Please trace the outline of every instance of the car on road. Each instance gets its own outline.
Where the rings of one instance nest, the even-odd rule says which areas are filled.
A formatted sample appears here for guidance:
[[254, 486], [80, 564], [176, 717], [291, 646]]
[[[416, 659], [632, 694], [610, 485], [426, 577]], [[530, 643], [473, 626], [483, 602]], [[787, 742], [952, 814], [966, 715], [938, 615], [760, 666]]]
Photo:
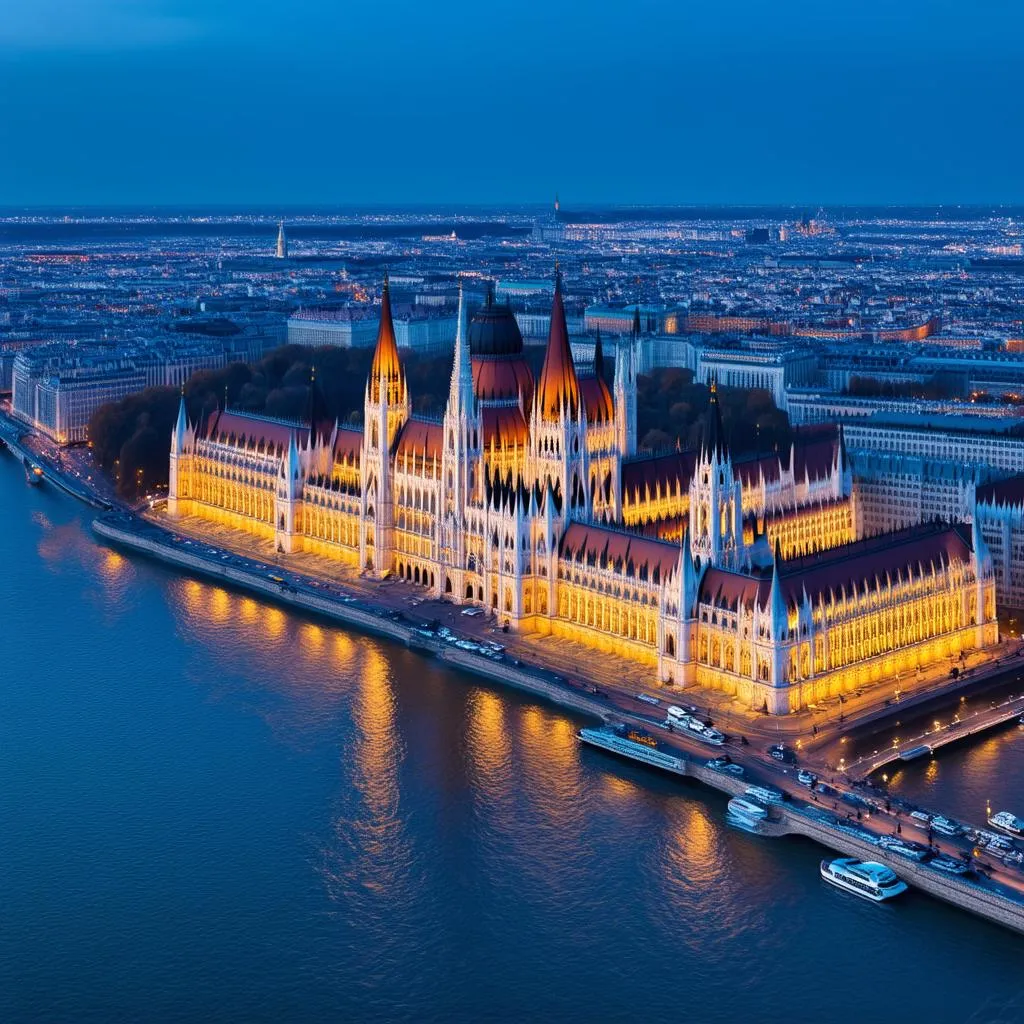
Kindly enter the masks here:
[[797, 775], [797, 780], [801, 785], [813, 788], [817, 780], [817, 776], [813, 773], [805, 769], [801, 769]]
[[795, 751], [783, 743], [778, 743], [769, 747], [768, 751], [771, 757], [778, 761], [789, 764], [794, 764], [796, 761]]
[[467, 617], [475, 617], [483, 614], [483, 610], [478, 607], [471, 606], [462, 610], [460, 614]]
[[728, 755], [723, 755], [707, 761], [705, 766], [711, 769], [733, 775], [738, 777], [744, 775], [744, 769], [742, 765], [734, 763]]

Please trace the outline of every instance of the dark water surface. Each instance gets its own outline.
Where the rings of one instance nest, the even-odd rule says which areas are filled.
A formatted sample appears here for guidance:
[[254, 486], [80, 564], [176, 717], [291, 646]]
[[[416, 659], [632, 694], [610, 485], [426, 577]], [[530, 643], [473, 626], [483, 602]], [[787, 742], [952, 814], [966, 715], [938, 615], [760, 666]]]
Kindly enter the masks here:
[[[1023, 1019], [1024, 940], [911, 892], [899, 905], [877, 907], [825, 887], [816, 874], [822, 850], [805, 841], [758, 839], [726, 829], [720, 796], [579, 749], [567, 715], [436, 666], [396, 646], [297, 619], [271, 606], [112, 552], [93, 543], [84, 509], [46, 487], [30, 490], [16, 461], [0, 455], [0, 650], [0, 1018], [6, 1021], [559, 1020], [814, 1021], [974, 1021]], [[973, 818], [986, 798], [1024, 813], [1024, 736], [1011, 731], [903, 773], [894, 785]]]

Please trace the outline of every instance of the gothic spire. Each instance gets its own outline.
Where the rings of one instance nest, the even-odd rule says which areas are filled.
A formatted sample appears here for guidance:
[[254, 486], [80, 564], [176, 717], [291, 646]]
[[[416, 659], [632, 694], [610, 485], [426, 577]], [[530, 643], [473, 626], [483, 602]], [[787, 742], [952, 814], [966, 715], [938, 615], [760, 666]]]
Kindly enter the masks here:
[[463, 281], [459, 280], [458, 315], [449, 401], [453, 408], [457, 407], [468, 413], [474, 405], [474, 395], [471, 356], [468, 335], [468, 328], [464, 296]]
[[392, 386], [396, 388], [402, 377], [402, 371], [394, 329], [391, 309], [389, 279], [385, 272], [383, 287], [379, 327], [370, 374], [370, 390], [372, 399], [377, 402], [380, 398], [380, 383], [383, 377], [390, 394]]
[[542, 417], [557, 420], [563, 407], [575, 418], [580, 404], [579, 386], [569, 341], [561, 284], [561, 276], [556, 266], [554, 297], [548, 341], [536, 395], [537, 406]]
[[726, 451], [725, 435], [722, 422], [721, 409], [718, 398], [716, 378], [712, 377], [709, 385], [710, 397], [703, 447], [709, 457], [725, 457]]

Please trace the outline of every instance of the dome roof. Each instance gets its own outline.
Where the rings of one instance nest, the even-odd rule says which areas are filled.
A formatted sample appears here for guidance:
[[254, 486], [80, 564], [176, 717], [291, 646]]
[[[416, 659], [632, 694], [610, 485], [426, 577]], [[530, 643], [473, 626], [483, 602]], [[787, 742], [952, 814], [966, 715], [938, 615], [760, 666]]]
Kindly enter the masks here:
[[476, 356], [488, 356], [517, 355], [523, 351], [523, 339], [514, 315], [509, 306], [495, 304], [492, 296], [489, 292], [486, 304], [474, 314], [469, 324], [468, 332], [471, 355]]
[[529, 408], [532, 402], [534, 390], [534, 377], [525, 358], [474, 358], [472, 363], [475, 396], [481, 401], [510, 400], [522, 399], [525, 408]]

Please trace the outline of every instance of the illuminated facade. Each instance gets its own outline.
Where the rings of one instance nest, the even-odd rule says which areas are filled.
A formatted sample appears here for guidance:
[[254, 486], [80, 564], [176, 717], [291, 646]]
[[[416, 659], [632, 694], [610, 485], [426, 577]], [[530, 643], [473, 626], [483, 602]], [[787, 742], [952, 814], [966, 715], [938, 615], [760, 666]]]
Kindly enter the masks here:
[[461, 302], [448, 401], [440, 421], [414, 416], [392, 322], [387, 283], [360, 428], [343, 428], [311, 407], [307, 423], [297, 425], [224, 409], [195, 427], [182, 405], [172, 439], [168, 509], [172, 516], [195, 515], [260, 535], [285, 552], [312, 551], [378, 576], [392, 573], [452, 602], [479, 605], [516, 629], [568, 637], [646, 663], [664, 682], [715, 687], [780, 715], [830, 693], [859, 686], [996, 639], [992, 563], [986, 551], [955, 527], [944, 528], [910, 546], [899, 536], [855, 543], [856, 500], [842, 434], [832, 429], [801, 433], [788, 455], [732, 462], [713, 385], [708, 434], [700, 450], [637, 458], [636, 395], [638, 337], [617, 345], [612, 387], [606, 383], [600, 341], [589, 372], [577, 371], [570, 346], [560, 284], [557, 280], [543, 369], [535, 380], [511, 309], [490, 301], [467, 323]]

